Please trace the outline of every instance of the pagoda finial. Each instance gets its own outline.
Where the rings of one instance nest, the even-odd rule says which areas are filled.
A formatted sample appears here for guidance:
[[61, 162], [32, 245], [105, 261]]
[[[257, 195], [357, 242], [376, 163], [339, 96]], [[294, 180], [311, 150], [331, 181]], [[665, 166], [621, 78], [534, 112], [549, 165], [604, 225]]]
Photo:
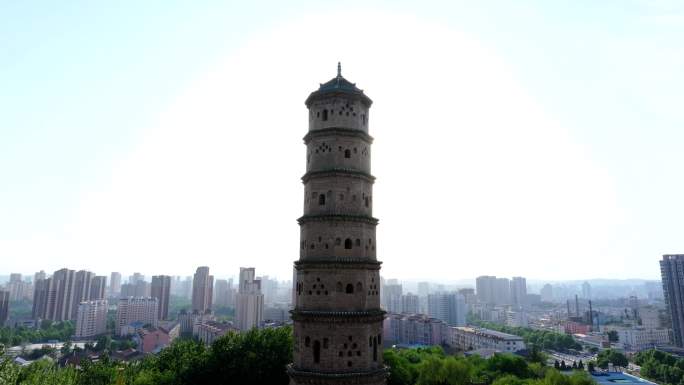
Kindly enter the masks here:
[[341, 62], [338, 61], [337, 72], [337, 77], [341, 77]]

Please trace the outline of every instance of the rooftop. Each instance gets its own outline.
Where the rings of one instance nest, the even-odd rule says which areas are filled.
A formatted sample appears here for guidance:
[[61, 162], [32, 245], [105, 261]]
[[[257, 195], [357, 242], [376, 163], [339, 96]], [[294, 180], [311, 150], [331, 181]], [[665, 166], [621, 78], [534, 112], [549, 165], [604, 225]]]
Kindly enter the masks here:
[[465, 332], [479, 335], [494, 338], [505, 340], [518, 341], [522, 340], [522, 337], [489, 329], [472, 327], [452, 327]]
[[592, 377], [599, 385], [615, 385], [619, 384], [634, 385], [636, 384], [641, 385], [656, 385], [655, 383], [625, 373], [619, 372], [605, 372], [607, 373], [593, 374]]
[[337, 72], [337, 76], [325, 83], [319, 85], [319, 89], [311, 93], [304, 103], [308, 106], [314, 101], [326, 97], [337, 95], [344, 95], [353, 97], [360, 100], [368, 106], [372, 105], [372, 100], [365, 95], [362, 90], [357, 87], [355, 83], [350, 82], [341, 75], [341, 63], [338, 62]]

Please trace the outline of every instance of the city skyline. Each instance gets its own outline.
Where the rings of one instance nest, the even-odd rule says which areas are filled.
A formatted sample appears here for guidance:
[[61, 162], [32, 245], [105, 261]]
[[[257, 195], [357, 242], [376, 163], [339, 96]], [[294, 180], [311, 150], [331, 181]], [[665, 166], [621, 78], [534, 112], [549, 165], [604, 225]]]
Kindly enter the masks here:
[[[603, 5], [586, 14], [569, 5], [516, 6], [502, 2], [475, 5], [435, 2], [432, 7], [380, 3], [370, 8], [360, 3], [323, 8], [304, 3], [264, 7], [252, 5], [168, 5], [160, 16], [154, 3], [141, 5], [134, 11], [102, 5], [61, 12], [37, 11], [26, 4], [0, 5], [0, 24], [17, 38], [0, 42], [0, 48], [13, 58], [2, 64], [0, 140], [0, 258], [8, 272], [52, 271], [67, 266], [105, 273], [136, 265], [135, 271], [187, 276], [200, 262], [219, 272], [233, 272], [247, 263], [267, 275], [288, 278], [296, 253], [298, 230], [295, 221], [301, 205], [301, 134], [303, 126], [302, 98], [341, 61], [346, 73], [380, 100], [370, 118], [377, 135], [375, 173], [382, 176], [376, 184], [379, 255], [387, 277], [456, 279], [489, 274], [544, 279], [605, 277], [658, 279], [660, 255], [684, 251], [677, 220], [684, 212], [684, 205], [677, 193], [684, 183], [676, 177], [683, 164], [677, 154], [683, 138], [680, 130], [684, 55], [677, 48], [684, 35], [680, 4], [664, 2]], [[330, 31], [330, 35], [310, 36], [310, 30], [323, 30], [332, 16], [351, 19], [379, 33], [366, 34], [365, 29]], [[421, 173], [424, 184], [411, 183], [407, 175]], [[153, 267], [162, 257], [169, 265], [160, 273]], [[412, 255], [421, 255], [421, 264], [406, 263]]]

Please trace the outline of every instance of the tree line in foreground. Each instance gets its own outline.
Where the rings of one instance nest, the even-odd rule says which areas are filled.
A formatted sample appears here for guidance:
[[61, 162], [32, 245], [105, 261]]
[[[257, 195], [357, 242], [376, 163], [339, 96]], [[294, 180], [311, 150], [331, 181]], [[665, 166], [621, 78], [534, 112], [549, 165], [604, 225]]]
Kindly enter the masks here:
[[666, 385], [684, 385], [684, 358], [680, 358], [662, 351], [652, 349], [637, 353], [634, 357], [634, 362], [641, 367], [640, 374], [644, 377]]
[[[19, 385], [55, 384], [74, 385], [97, 385], [124, 384], [128, 385], [261, 384], [286, 385], [289, 381], [284, 367], [292, 360], [292, 337], [290, 328], [256, 330], [244, 334], [231, 333], [217, 340], [209, 347], [192, 340], [178, 340], [157, 355], [150, 355], [141, 360], [128, 363], [116, 362], [108, 358], [106, 349], [97, 361], [82, 360], [79, 369], [70, 366], [60, 367], [49, 360], [39, 360], [26, 367], [19, 367], [7, 359], [0, 362], [0, 385]], [[550, 367], [544, 366], [543, 355], [532, 355], [530, 360], [510, 354], [498, 354], [488, 359], [472, 356], [468, 357], [448, 355], [439, 347], [403, 350], [391, 349], [384, 351], [385, 362], [390, 368], [388, 381], [390, 385], [473, 385], [477, 384], [510, 385], [587, 385], [594, 383], [588, 375], [580, 370], [568, 376]]]

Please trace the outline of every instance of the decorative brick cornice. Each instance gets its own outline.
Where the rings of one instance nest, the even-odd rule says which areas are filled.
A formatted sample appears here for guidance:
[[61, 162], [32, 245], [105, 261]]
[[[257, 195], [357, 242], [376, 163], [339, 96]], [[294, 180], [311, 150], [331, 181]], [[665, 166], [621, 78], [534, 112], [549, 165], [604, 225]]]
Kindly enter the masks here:
[[310, 131], [307, 133], [303, 139], [305, 144], [308, 144], [310, 140], [318, 137], [337, 136], [356, 137], [361, 139], [370, 144], [372, 144], [374, 138], [365, 132], [360, 130], [343, 127], [329, 127], [327, 128]]
[[360, 171], [352, 169], [337, 168], [327, 169], [328, 170], [312, 171], [308, 172], [301, 178], [303, 183], [307, 182], [311, 179], [317, 178], [334, 177], [349, 177], [362, 179], [370, 183], [374, 183], [375, 177], [370, 174]]
[[382, 262], [365, 258], [351, 257], [342, 257], [320, 258], [312, 257], [314, 258], [306, 258], [295, 261], [294, 265], [297, 270], [304, 269], [331, 269], [335, 270], [339, 269], [354, 270], [358, 269], [379, 270], [381, 266]]
[[373, 225], [377, 225], [379, 221], [375, 218], [367, 216], [358, 215], [336, 214], [331, 215], [305, 215], [299, 218], [298, 222], [300, 225], [311, 222], [327, 222], [331, 221], [342, 222], [354, 222], [365, 223]]
[[326, 311], [304, 310], [295, 310], [290, 311], [293, 321], [304, 322], [329, 323], [364, 323], [381, 322], [384, 320], [386, 312], [382, 310], [354, 311]]
[[306, 384], [310, 385], [319, 384], [323, 381], [327, 384], [333, 383], [337, 385], [361, 385], [383, 383], [390, 373], [387, 365], [377, 369], [362, 371], [338, 372], [333, 372], [306, 370], [295, 368], [293, 364], [287, 365], [287, 372], [290, 377], [296, 380], [297, 384]]

